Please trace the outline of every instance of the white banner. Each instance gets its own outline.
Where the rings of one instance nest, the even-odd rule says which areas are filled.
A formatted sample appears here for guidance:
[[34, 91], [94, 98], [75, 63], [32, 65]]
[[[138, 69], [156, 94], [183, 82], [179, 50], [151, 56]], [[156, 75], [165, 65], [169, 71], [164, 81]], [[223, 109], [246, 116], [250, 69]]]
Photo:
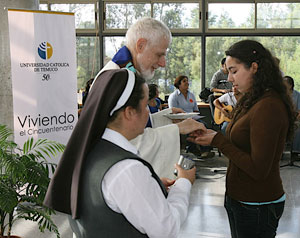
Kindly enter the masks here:
[[29, 137], [40, 138], [45, 138], [66, 144], [77, 121], [77, 87], [76, 64], [75, 21], [73, 13], [64, 13], [40, 11], [33, 11], [8, 9], [8, 14], [10, 45], [13, 97], [14, 129], [15, 142], [21, 146]]

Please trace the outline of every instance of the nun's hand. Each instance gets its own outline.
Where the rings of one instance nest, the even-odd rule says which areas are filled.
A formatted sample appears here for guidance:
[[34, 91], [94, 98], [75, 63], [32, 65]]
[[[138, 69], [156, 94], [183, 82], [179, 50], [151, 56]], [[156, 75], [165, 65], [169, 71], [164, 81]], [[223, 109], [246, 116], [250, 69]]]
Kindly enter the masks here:
[[172, 186], [175, 182], [176, 180], [163, 177], [161, 178], [160, 178], [167, 191], [169, 191], [170, 186]]

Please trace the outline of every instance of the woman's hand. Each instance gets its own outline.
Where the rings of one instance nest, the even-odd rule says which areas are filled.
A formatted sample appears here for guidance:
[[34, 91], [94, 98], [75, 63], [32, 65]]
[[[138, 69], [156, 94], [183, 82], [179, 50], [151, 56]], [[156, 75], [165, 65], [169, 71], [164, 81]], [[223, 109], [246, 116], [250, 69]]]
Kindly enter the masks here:
[[207, 146], [211, 145], [211, 143], [214, 137], [217, 133], [216, 131], [209, 129], [205, 130], [207, 131], [201, 130], [200, 130], [190, 133], [188, 138], [187, 139], [187, 140], [200, 145]]

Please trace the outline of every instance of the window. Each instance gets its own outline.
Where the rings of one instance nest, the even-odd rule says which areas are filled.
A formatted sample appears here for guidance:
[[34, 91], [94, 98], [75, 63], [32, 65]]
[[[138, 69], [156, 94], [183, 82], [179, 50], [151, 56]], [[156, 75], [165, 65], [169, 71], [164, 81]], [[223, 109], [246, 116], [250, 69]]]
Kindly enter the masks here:
[[217, 3], [212, 3], [208, 5], [208, 29], [217, 28], [254, 28], [255, 24], [254, 19], [254, 13], [255, 5], [250, 3], [223, 3], [225, 4]]
[[[53, 11], [74, 12], [75, 14], [77, 41], [78, 85], [79, 89], [89, 79], [97, 73], [102, 66], [106, 64], [125, 43], [125, 33], [129, 26], [137, 20], [143, 17], [153, 17], [164, 22], [170, 29], [173, 35], [173, 41], [167, 55], [167, 64], [165, 68], [157, 70], [154, 77], [149, 83], [155, 83], [159, 85], [162, 98], [174, 91], [173, 83], [175, 78], [180, 74], [188, 75], [190, 82], [190, 89], [197, 96], [204, 85], [209, 87], [212, 76], [220, 67], [220, 61], [224, 56], [224, 52], [230, 45], [239, 40], [247, 38], [257, 39], [273, 52], [281, 61], [280, 65], [284, 74], [292, 76], [295, 80], [295, 88], [300, 90], [300, 73], [297, 61], [300, 57], [300, 2], [295, 0], [157, 0], [71, 0], [40, 0], [40, 9]], [[98, 13], [98, 9], [102, 9], [104, 14]], [[104, 41], [103, 48], [98, 43]], [[103, 19], [95, 18], [103, 15]], [[99, 22], [101, 27], [96, 27]]]
[[92, 78], [99, 72], [100, 68], [100, 62], [99, 64], [100, 55], [99, 48], [100, 50], [99, 43], [99, 39], [96, 37], [77, 37], [76, 40], [77, 65], [77, 83], [78, 89], [84, 88], [87, 81]]
[[39, 10], [42, 10], [47, 11], [48, 9], [48, 5], [46, 4], [39, 4]]
[[156, 71], [153, 82], [159, 85], [162, 98], [166, 95], [172, 93], [175, 89], [173, 85], [176, 77], [180, 75], [186, 75], [189, 79], [189, 88], [196, 96], [199, 94], [201, 86], [201, 37], [173, 37], [172, 43], [167, 54], [167, 66]]
[[95, 4], [51, 4], [51, 11], [71, 12], [75, 13], [75, 27], [76, 29], [80, 29], [85, 28], [83, 29], [91, 28], [91, 29], [95, 28]]
[[294, 78], [295, 82], [295, 89], [300, 91], [300, 73], [299, 68], [300, 48], [300, 37], [279, 37], [275, 36], [255, 37], [249, 37], [251, 36], [243, 37], [225, 37], [208, 37], [206, 43], [206, 80], [205, 84], [209, 87], [212, 76], [215, 72], [220, 69], [221, 65], [221, 60], [225, 55], [225, 51], [233, 44], [238, 41], [245, 39], [250, 39], [258, 41], [263, 44], [266, 48], [270, 50], [273, 55], [277, 57], [280, 61], [280, 67], [284, 75], [288, 75]]
[[300, 3], [258, 3], [257, 6], [257, 27], [260, 28], [300, 28]]
[[104, 65], [113, 58], [113, 57], [117, 52], [125, 43], [125, 37], [105, 37], [104, 40]]
[[199, 17], [199, 3], [155, 3], [154, 6], [154, 15], [153, 13], [154, 18], [163, 21], [169, 28], [174, 29], [182, 29], [180, 28], [187, 29], [192, 28], [196, 29], [199, 28], [200, 24]]
[[105, 29], [127, 29], [133, 23], [138, 19], [144, 17], [150, 17], [151, 8], [150, 4], [143, 4], [139, 3], [133, 4], [129, 3], [123, 4], [115, 3], [113, 4], [105, 4]]

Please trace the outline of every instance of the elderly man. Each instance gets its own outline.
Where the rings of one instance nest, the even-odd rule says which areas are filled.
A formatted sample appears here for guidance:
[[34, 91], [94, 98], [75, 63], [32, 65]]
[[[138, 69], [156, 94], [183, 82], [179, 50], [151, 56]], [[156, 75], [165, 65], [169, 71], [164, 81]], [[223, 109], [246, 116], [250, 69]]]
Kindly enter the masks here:
[[141, 76], [147, 80], [153, 78], [156, 69], [160, 67], [165, 67], [166, 63], [166, 52], [171, 42], [172, 38], [171, 34], [168, 28], [161, 22], [157, 20], [150, 18], [143, 18], [139, 20], [129, 28], [126, 34], [126, 46], [124, 46], [117, 52], [113, 58], [100, 72], [104, 70], [110, 69], [127, 68], [134, 72], [137, 71]]
[[[162, 22], [151, 18], [142, 18], [130, 27], [126, 34], [126, 46], [123, 46], [98, 74], [96, 79], [104, 70], [126, 68], [137, 73], [145, 79], [149, 79], [153, 78], [156, 69], [160, 67], [165, 67], [166, 63], [166, 53], [172, 39], [170, 31]], [[191, 120], [176, 124], [172, 124], [172, 121], [162, 115], [173, 113], [183, 112], [183, 110], [175, 108], [170, 108], [150, 115], [153, 128], [149, 128], [145, 129], [143, 134], [131, 141], [138, 149], [140, 155], [152, 165], [159, 176], [168, 177], [172, 176], [173, 172], [173, 164], [178, 161], [180, 152], [180, 140], [179, 133], [182, 133], [195, 122]]]

